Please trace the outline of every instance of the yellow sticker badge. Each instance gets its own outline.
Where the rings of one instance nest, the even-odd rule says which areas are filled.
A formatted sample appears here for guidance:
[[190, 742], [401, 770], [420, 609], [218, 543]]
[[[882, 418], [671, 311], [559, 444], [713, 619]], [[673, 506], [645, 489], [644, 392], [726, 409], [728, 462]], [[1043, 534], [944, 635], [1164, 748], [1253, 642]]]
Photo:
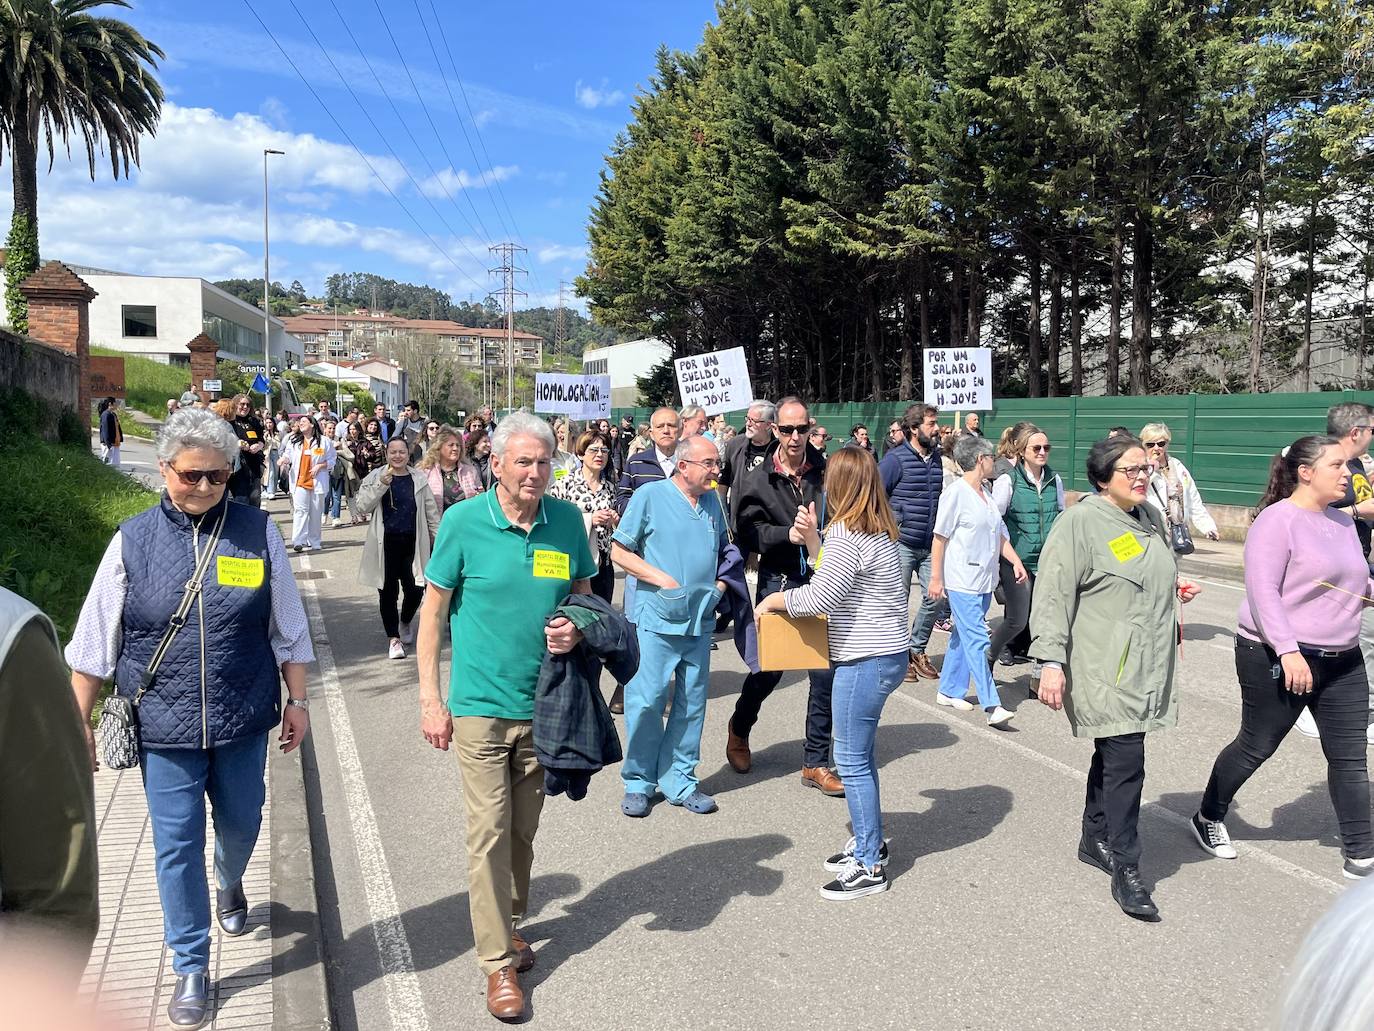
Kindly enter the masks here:
[[570, 580], [570, 556], [566, 553], [543, 549], [536, 549], [533, 555], [533, 575], [537, 578], [549, 578], [565, 580]]
[[265, 565], [263, 559], [243, 558], [217, 555], [217, 583], [222, 586], [256, 589], [263, 585], [265, 573]]
[[1143, 553], [1144, 549], [1133, 533], [1128, 532], [1108, 542], [1110, 549], [1118, 561], [1124, 563]]
[[569, 470], [566, 468], [559, 468], [554, 471], [555, 481], [565, 479], [569, 474]]

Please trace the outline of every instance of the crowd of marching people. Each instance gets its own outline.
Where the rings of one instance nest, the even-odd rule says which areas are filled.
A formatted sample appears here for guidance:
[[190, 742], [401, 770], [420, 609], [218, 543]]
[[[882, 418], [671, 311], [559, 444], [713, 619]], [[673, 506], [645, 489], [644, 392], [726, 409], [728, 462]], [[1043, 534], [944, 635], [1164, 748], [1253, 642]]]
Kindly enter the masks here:
[[[209, 405], [171, 401], [156, 447], [165, 489], [160, 504], [124, 523], [108, 546], [65, 655], [93, 764], [98, 754], [89, 718], [106, 679], [117, 687], [101, 718], [99, 749], [110, 766], [142, 765], [157, 859], [157, 878], [177, 985], [168, 1013], [173, 1026], [197, 1027], [207, 1019], [211, 915], [225, 935], [243, 934], [248, 906], [241, 881], [260, 828], [268, 731], [289, 751], [309, 732], [306, 670], [314, 655], [290, 557], [323, 547], [325, 526], [367, 524], [357, 580], [377, 592], [386, 656], [417, 659], [422, 737], [458, 755], [466, 816], [470, 908], [489, 1012], [509, 1021], [526, 1011], [519, 978], [536, 960], [521, 934], [541, 809], [548, 794], [582, 799], [595, 772], [619, 764], [622, 814], [645, 820], [662, 804], [701, 816], [719, 808], [698, 778], [715, 635], [728, 629], [748, 670], [729, 717], [722, 754], [738, 776], [752, 772], [751, 734], [784, 674], [760, 663], [760, 630], [770, 617], [824, 618], [828, 661], [809, 670], [799, 782], [846, 802], [849, 835], [825, 861], [824, 898], [849, 901], [886, 891], [890, 851], [914, 845], [885, 838], [874, 742], [886, 699], [904, 682], [930, 682], [932, 702], [1004, 730], [1014, 718], [999, 667], [1025, 666], [1031, 696], [1066, 715], [1073, 735], [1093, 740], [1077, 857], [1111, 877], [1111, 897], [1128, 916], [1155, 921], [1159, 912], [1139, 872], [1146, 736], [1178, 722], [1179, 610], [1200, 588], [1179, 575], [1178, 557], [1218, 530], [1163, 423], [1114, 428], [1087, 451], [1085, 492], [1068, 491], [1049, 433], [1027, 421], [987, 438], [975, 413], [956, 431], [931, 404], [911, 404], [876, 446], [862, 424], [837, 448], [800, 397], [751, 403], [740, 429], [694, 406], [578, 425], [515, 411], [496, 422], [487, 408], [457, 427], [422, 417], [417, 404], [336, 415], [321, 401], [315, 411], [275, 420], [242, 395]], [[1200, 790], [1190, 832], [1211, 857], [1237, 859], [1224, 820], [1237, 795], [1293, 727], [1321, 737], [1347, 878], [1374, 871], [1367, 764], [1374, 643], [1374, 587], [1368, 567], [1374, 500], [1366, 467], [1374, 410], [1352, 401], [1331, 408], [1324, 433], [1304, 436], [1276, 455], [1245, 546], [1245, 589], [1235, 641], [1241, 722]], [[216, 817], [213, 898], [203, 863], [206, 797]], [[276, 497], [290, 498], [289, 537], [259, 505]], [[949, 635], [938, 667], [929, 642], [941, 631]], [[448, 682], [440, 680], [444, 640], [453, 642]]]

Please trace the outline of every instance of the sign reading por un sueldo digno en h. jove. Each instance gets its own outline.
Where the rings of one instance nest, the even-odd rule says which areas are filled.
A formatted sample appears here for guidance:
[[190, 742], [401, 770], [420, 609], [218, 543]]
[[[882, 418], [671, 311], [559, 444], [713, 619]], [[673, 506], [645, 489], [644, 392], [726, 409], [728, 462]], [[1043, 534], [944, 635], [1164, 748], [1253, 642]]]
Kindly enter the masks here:
[[535, 379], [535, 397], [534, 410], [539, 413], [560, 414], [582, 420], [609, 418], [611, 409], [610, 375], [585, 375], [550, 373], [537, 373]]
[[923, 349], [924, 370], [924, 401], [942, 410], [991, 410], [993, 406], [991, 371], [992, 348], [940, 347]]
[[745, 410], [754, 400], [744, 351], [741, 346], [727, 350], [678, 358], [674, 362], [679, 391], [684, 406], [698, 405], [712, 415]]

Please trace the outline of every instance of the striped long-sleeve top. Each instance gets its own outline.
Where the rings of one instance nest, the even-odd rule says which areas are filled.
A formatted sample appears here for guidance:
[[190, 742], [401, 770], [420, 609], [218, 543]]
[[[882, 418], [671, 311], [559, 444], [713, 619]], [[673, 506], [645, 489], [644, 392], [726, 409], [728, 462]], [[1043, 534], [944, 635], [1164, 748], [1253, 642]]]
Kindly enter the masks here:
[[827, 615], [828, 619], [828, 641], [831, 662], [845, 662], [903, 652], [908, 649], [907, 595], [903, 582], [901, 558], [897, 543], [884, 535], [851, 533], [843, 524], [832, 525], [825, 534], [822, 560], [807, 584], [783, 592], [788, 613], [793, 616]]

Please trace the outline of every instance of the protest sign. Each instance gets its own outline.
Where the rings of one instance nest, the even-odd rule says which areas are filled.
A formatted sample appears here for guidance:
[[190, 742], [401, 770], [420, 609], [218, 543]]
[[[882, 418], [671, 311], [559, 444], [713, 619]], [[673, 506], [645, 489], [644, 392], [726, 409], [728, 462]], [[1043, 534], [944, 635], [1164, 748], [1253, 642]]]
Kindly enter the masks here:
[[571, 374], [536, 373], [534, 411], [541, 413], [562, 414], [580, 420], [610, 418], [611, 396], [610, 377], [606, 375], [587, 376]]
[[924, 401], [940, 409], [967, 410], [991, 410], [993, 406], [991, 379], [991, 348], [940, 347], [924, 349]]
[[698, 405], [711, 414], [727, 413], [747, 409], [754, 399], [750, 382], [746, 358], [742, 346], [728, 350], [679, 358], [674, 363], [679, 390], [684, 405]]

